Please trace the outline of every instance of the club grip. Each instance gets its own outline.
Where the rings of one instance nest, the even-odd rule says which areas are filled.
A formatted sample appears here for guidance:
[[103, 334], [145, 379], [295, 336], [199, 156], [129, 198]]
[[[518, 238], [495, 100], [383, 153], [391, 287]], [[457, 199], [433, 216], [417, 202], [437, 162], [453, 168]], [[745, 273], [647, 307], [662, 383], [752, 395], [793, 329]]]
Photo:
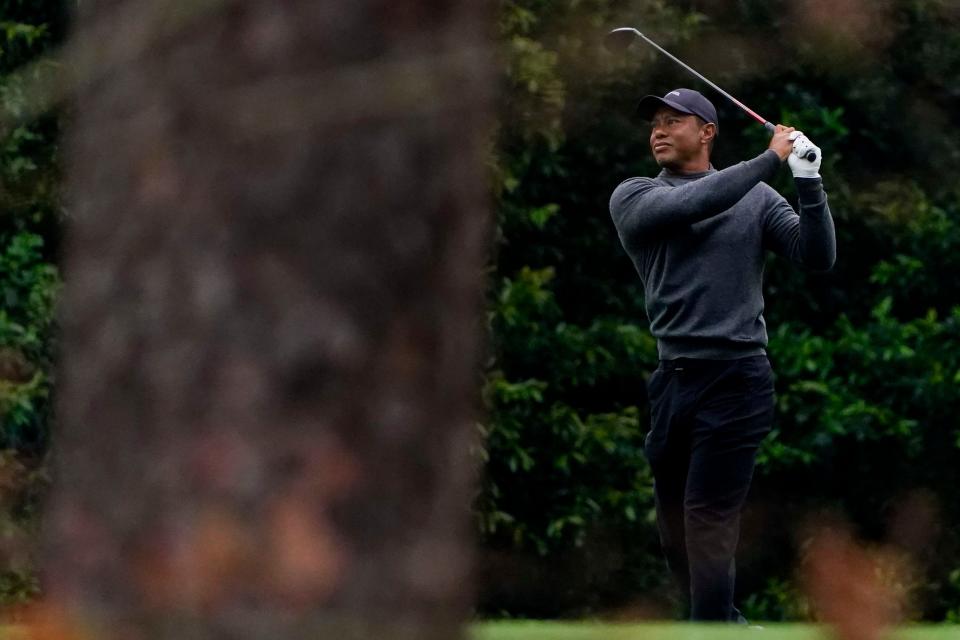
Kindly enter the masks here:
[[[817, 158], [817, 152], [810, 150], [804, 157], [804, 159], [810, 162], [815, 162]], [[775, 133], [776, 129], [775, 125], [767, 120], [763, 125], [771, 134]]]
[[[804, 159], [810, 162], [815, 162], [817, 158], [817, 152], [810, 150], [804, 157]], [[771, 133], [775, 133], [776, 129], [775, 125], [771, 121], [766, 121], [763, 126]]]

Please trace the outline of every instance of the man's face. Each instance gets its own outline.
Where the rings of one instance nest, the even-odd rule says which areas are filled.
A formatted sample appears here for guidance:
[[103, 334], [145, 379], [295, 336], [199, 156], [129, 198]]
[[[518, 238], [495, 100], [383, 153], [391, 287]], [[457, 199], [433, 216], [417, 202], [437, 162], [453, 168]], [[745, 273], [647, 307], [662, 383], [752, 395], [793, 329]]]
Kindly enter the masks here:
[[709, 160], [709, 148], [703, 144], [700, 121], [696, 116], [681, 113], [668, 107], [661, 107], [653, 116], [651, 123], [650, 143], [654, 158], [659, 166], [679, 170], [687, 169], [703, 159], [704, 153]]

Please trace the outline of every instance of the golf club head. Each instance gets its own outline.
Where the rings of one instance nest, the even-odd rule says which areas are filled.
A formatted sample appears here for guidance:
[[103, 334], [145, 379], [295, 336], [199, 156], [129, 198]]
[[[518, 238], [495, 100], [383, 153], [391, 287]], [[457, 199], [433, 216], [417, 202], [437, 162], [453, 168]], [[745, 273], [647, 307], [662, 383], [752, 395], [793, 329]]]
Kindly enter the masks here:
[[636, 29], [626, 27], [614, 29], [604, 36], [603, 43], [604, 47], [609, 51], [615, 53], [619, 53], [625, 51], [633, 42], [639, 33]]

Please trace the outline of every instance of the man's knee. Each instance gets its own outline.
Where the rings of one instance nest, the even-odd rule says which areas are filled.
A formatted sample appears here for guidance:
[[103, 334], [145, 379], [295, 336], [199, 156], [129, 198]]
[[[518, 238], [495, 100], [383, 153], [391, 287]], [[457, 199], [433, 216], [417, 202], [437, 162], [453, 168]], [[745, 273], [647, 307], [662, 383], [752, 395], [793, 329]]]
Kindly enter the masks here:
[[734, 556], [739, 538], [739, 527], [740, 523], [739, 510], [734, 512], [718, 510], [714, 508], [706, 507], [700, 508], [687, 509], [685, 515], [686, 550], [688, 554], [700, 557], [710, 557], [722, 560]]

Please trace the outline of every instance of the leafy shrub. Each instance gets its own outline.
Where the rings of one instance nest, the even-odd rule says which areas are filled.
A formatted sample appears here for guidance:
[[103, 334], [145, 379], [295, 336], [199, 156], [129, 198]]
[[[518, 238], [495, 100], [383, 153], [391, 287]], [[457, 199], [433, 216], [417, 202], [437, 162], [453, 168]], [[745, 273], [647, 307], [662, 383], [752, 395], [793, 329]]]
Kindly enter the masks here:
[[51, 420], [52, 369], [56, 351], [54, 312], [60, 281], [56, 263], [62, 223], [59, 114], [38, 108], [37, 95], [29, 88], [58, 68], [47, 53], [64, 38], [70, 4], [45, 0], [27, 1], [0, 2], [0, 118], [3, 124], [0, 140], [0, 304], [0, 508], [0, 533], [6, 542], [0, 565], [0, 608], [21, 605], [37, 596], [40, 587], [33, 570], [32, 540], [36, 539], [40, 503], [48, 482], [45, 465]]

